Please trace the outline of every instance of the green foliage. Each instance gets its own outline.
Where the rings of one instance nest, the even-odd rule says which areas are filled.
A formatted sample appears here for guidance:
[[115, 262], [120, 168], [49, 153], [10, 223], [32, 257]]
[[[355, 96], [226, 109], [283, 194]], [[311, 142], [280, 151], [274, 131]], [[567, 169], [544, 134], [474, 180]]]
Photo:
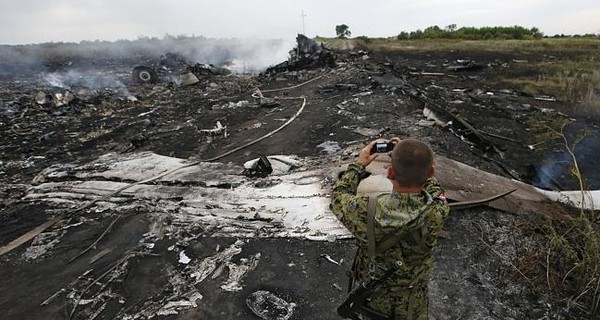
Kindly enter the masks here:
[[591, 70], [590, 72], [586, 72], [577, 69], [573, 70], [563, 70], [557, 73], [556, 77], [558, 84], [563, 90], [561, 93], [561, 99], [568, 102], [573, 102], [573, 103], [581, 101], [585, 104], [593, 109], [597, 109], [600, 104], [600, 97], [598, 97], [598, 93], [600, 93], [600, 70]]
[[567, 307], [592, 319], [597, 319], [600, 313], [600, 231], [597, 224], [592, 223], [589, 219], [581, 216], [573, 220], [559, 221], [548, 221], [538, 226], [540, 232], [546, 237], [548, 246], [543, 260], [544, 270], [540, 270], [540, 275], [536, 278], [540, 289], [549, 292], [560, 301], [566, 302]]
[[336, 25], [335, 29], [336, 33], [336, 36], [339, 38], [347, 38], [351, 36], [351, 32], [346, 24], [342, 24], [340, 25]]
[[577, 38], [596, 39], [600, 39], [600, 33], [596, 34], [588, 33], [581, 35], [578, 34], [574, 35], [556, 34], [550, 37], [555, 38]]
[[[538, 262], [546, 267], [542, 269], [536, 268], [534, 279], [539, 290], [546, 291], [556, 297], [558, 301], [565, 301], [568, 308], [592, 319], [597, 319], [600, 314], [600, 227], [597, 222], [599, 217], [597, 212], [584, 209], [583, 204], [579, 209], [579, 217], [568, 217], [563, 220], [557, 219], [541, 221], [535, 228], [546, 238], [547, 248], [541, 251], [544, 255], [537, 255]], [[539, 120], [531, 125], [532, 133], [539, 139], [544, 139], [546, 143], [557, 143], [554, 147], [561, 147], [570, 156], [572, 163], [571, 173], [574, 179], [578, 182], [581, 193], [581, 204], [585, 199], [585, 187], [584, 177], [581, 172], [574, 151], [578, 144], [590, 133], [584, 130], [569, 140], [564, 131], [565, 127], [570, 124], [571, 120], [566, 118], [560, 119], [548, 117], [544, 120]]]
[[535, 115], [529, 119], [528, 124], [529, 131], [532, 135], [535, 142], [535, 153], [541, 153], [553, 147], [555, 142], [561, 137], [559, 133], [563, 128], [571, 124], [572, 120], [569, 118], [544, 114], [538, 114], [540, 115]]
[[473, 27], [464, 27], [457, 29], [457, 24], [451, 24], [442, 29], [437, 25], [428, 27], [423, 30], [410, 31], [410, 33], [403, 31], [397, 37], [398, 40], [416, 39], [452, 39], [475, 40], [506, 39], [539, 39], [543, 37], [543, 33], [539, 29], [535, 27], [528, 29], [520, 26], [504, 27], [499, 26], [495, 27], [483, 27], [479, 28]]
[[404, 31], [402, 31], [399, 35], [398, 33], [397, 39], [400, 40], [406, 40], [410, 39], [410, 34], [408, 32]]
[[457, 29], [457, 25], [455, 24], [451, 24], [447, 26], [446, 25], [445, 30], [447, 32], [453, 32]]
[[[600, 115], [600, 54], [598, 50], [600, 46], [599, 40], [587, 39], [546, 39], [538, 42], [543, 44], [547, 42], [546, 51], [553, 50], [558, 58], [553, 58], [552, 63], [540, 63], [538, 69], [538, 75], [517, 77], [502, 80], [507, 84], [533, 95], [545, 94], [555, 97], [574, 111]], [[587, 47], [583, 46], [577, 48], [578, 44], [585, 41], [591, 45]], [[561, 45], [551, 49], [552, 42]]]
[[372, 43], [372, 39], [371, 39], [366, 36], [359, 36], [354, 38], [357, 39], [355, 40], [362, 42], [362, 44], [368, 44]]

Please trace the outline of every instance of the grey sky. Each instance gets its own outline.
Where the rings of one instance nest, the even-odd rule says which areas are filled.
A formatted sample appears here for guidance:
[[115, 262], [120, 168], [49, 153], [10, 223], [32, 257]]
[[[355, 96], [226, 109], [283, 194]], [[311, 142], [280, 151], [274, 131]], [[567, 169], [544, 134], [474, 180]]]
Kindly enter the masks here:
[[353, 36], [385, 37], [397, 35], [401, 31], [411, 31], [433, 25], [445, 26], [454, 23], [460, 26], [510, 26], [539, 27], [547, 36], [559, 33], [571, 34], [600, 33], [600, 0], [512, 0], [496, 1], [474, 0], [374, 0], [366, 1], [348, 0], [342, 1], [308, 0], [299, 1], [285, 0], [232, 0], [210, 1], [176, 0], [165, 1], [153, 0], [1, 0], [0, 5], [0, 44], [16, 44], [63, 41], [135, 39], [140, 36], [161, 37], [166, 34], [177, 35], [201, 35], [213, 38], [231, 37], [246, 38], [292, 38], [303, 29], [301, 11], [305, 14], [305, 29], [308, 36], [335, 36], [335, 25], [344, 23], [349, 26]]

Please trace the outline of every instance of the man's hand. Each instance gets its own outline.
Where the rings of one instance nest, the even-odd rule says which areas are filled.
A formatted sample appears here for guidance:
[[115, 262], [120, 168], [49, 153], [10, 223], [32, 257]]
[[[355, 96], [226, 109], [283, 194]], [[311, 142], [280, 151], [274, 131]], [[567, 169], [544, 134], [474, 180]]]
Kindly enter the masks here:
[[[373, 147], [378, 141], [381, 141], [381, 139], [378, 139], [371, 142], [363, 148], [360, 152], [358, 156], [357, 163], [363, 166], [364, 167], [368, 166], [372, 161], [378, 157], [378, 153], [372, 153]], [[394, 137], [389, 140], [389, 141], [395, 145], [397, 145], [402, 140], [398, 137]]]
[[364, 167], [368, 166], [378, 155], [377, 153], [371, 153], [371, 151], [373, 147], [378, 140], [374, 140], [364, 147], [360, 152], [358, 156], [357, 163], [363, 166]]

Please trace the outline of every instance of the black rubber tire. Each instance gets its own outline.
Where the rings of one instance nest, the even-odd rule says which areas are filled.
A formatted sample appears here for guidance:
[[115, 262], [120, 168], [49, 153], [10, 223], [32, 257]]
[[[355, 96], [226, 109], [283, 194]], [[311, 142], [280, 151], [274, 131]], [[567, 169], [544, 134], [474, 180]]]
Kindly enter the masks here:
[[152, 68], [144, 66], [138, 66], [133, 69], [132, 74], [133, 81], [137, 83], [154, 83], [158, 81], [158, 77], [156, 71]]

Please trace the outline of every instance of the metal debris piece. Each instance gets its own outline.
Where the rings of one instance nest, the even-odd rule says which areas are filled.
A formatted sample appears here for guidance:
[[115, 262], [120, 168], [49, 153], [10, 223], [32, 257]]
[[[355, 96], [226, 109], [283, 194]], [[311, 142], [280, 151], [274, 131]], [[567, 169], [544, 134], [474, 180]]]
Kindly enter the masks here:
[[145, 112], [139, 114], [138, 117], [143, 117], [147, 115], [149, 115], [156, 112], [157, 111], [163, 107], [159, 105], [159, 106], [156, 107], [149, 111]]
[[373, 94], [373, 91], [366, 91], [358, 93], [352, 95], [353, 97], [357, 97], [368, 96]]
[[66, 232], [65, 230], [60, 230], [56, 231], [51, 231], [43, 232], [36, 236], [29, 247], [23, 252], [22, 257], [26, 260], [33, 260], [42, 257], [49, 251], [57, 244], [58, 244], [61, 238]]
[[558, 100], [554, 97], [549, 96], [545, 95], [540, 95], [542, 96], [536, 96], [535, 99], [536, 100], [540, 101], [555, 102]]
[[261, 256], [260, 252], [255, 254], [248, 259], [244, 258], [240, 259], [240, 264], [237, 264], [230, 262], [226, 264], [229, 270], [229, 275], [228, 279], [225, 284], [221, 285], [221, 288], [226, 291], [239, 291], [243, 289], [240, 283], [249, 271], [254, 270], [258, 264]]
[[244, 242], [238, 239], [234, 244], [212, 256], [206, 258], [196, 265], [192, 266], [195, 270], [190, 276], [195, 279], [196, 284], [200, 283], [216, 270], [221, 263], [225, 263], [230, 261], [232, 257], [238, 254], [242, 251], [241, 246], [243, 246]]
[[[251, 106], [255, 106], [255, 104], [251, 104], [249, 101], [245, 100], [241, 100], [237, 102], [235, 102], [231, 101], [220, 106], [214, 106], [213, 109], [218, 109], [222, 110], [227, 109], [234, 109], [246, 107]], [[213, 83], [209, 85], [211, 88], [215, 88], [219, 86], [218, 85]]]
[[190, 264], [188, 263], [192, 260], [185, 254], [185, 252], [184, 250], [179, 253], [179, 258], [178, 262], [182, 264]]
[[248, 176], [264, 178], [273, 172], [273, 169], [271, 163], [266, 156], [262, 155], [257, 159], [248, 162], [243, 166], [245, 167], [244, 174]]
[[328, 261], [339, 266], [341, 265], [341, 261], [339, 262], [333, 259], [327, 254], [323, 254], [319, 255], [323, 258], [324, 258]]
[[132, 74], [133, 81], [134, 81], [138, 83], [154, 83], [158, 81], [158, 76], [156, 72], [153, 68], [145, 66], [137, 66], [133, 69]]
[[41, 91], [40, 91], [36, 93], [35, 98], [36, 103], [40, 105], [44, 105], [48, 103], [49, 101], [48, 96], [45, 92]]
[[328, 154], [331, 154], [336, 152], [340, 150], [341, 148], [338, 142], [334, 141], [331, 141], [327, 140], [329, 141], [324, 141], [324, 142], [316, 146], [317, 147], [322, 149], [322, 152], [324, 152]]
[[191, 308], [197, 308], [197, 304], [196, 301], [203, 299], [203, 295], [197, 292], [193, 292], [189, 298], [190, 299], [185, 299], [174, 301], [170, 301], [165, 304], [155, 315], [171, 315], [178, 314], [179, 311]]
[[336, 58], [334, 53], [323, 45], [318, 43], [314, 40], [309, 38], [302, 34], [298, 34], [296, 40], [297, 42], [297, 46], [289, 52], [289, 58], [288, 60], [268, 68], [265, 72], [267, 74], [308, 69], [313, 69], [323, 67], [334, 67]]
[[[266, 161], [270, 162], [265, 168], [265, 172], [268, 172], [268, 174], [277, 175], [282, 175], [288, 173], [292, 170], [301, 166], [302, 163], [296, 156], [277, 155], [275, 156], [266, 156]], [[253, 170], [256, 170], [257, 162], [261, 161], [261, 158], [255, 158], [244, 163], [245, 174], [250, 176], [254, 176]], [[269, 172], [269, 171], [268, 166], [273, 170]], [[265, 163], [261, 165], [267, 165]], [[265, 159], [262, 160], [264, 163]]]
[[432, 76], [444, 76], [445, 74], [446, 73], [432, 72], [409, 72], [409, 74], [414, 75]]
[[517, 189], [513, 189], [505, 192], [481, 199], [470, 200], [466, 201], [454, 202], [449, 203], [449, 207], [452, 209], [457, 210], [469, 208], [474, 207], [481, 205], [486, 204], [489, 202], [502, 198], [516, 191], [517, 191]]
[[420, 120], [417, 124], [418, 126], [423, 127], [432, 127], [436, 125], [436, 121], [430, 120]]
[[218, 67], [211, 64], [210, 64], [197, 63], [189, 67], [186, 69], [193, 73], [200, 76], [215, 76], [219, 75], [222, 76], [231, 74], [231, 70], [228, 69], [223, 67]]
[[259, 104], [262, 108], [263, 107], [271, 108], [280, 106], [280, 104], [277, 99], [271, 98], [270, 98], [263, 97], [259, 98]]
[[65, 91], [64, 93], [56, 93], [52, 96], [52, 100], [55, 106], [59, 107], [67, 105], [72, 102], [75, 98], [73, 94], [69, 91]]
[[268, 291], [260, 290], [251, 294], [246, 300], [247, 305], [253, 313], [262, 319], [267, 320], [287, 320], [291, 318], [296, 304], [294, 303], [290, 303]]
[[113, 248], [108, 248], [101, 251], [95, 255], [91, 258], [90, 257], [89, 263], [92, 264], [99, 260], [110, 253], [111, 251], [112, 253]]
[[385, 128], [381, 128], [379, 129], [373, 128], [357, 127], [357, 128], [353, 130], [355, 132], [364, 136], [369, 137], [376, 137], [381, 136], [382, 133], [386, 131], [386, 129]]
[[448, 70], [456, 72], [467, 71], [472, 71], [484, 69], [487, 66], [481, 64], [475, 63], [471, 60], [467, 59], [458, 59], [455, 64], [451, 65], [447, 67]]
[[186, 72], [188, 73], [181, 74], [180, 77], [180, 81], [182, 85], [187, 86], [195, 84], [201, 81], [192, 73], [190, 72]]
[[94, 269], [89, 269], [68, 284], [66, 287], [62, 288], [42, 302], [40, 305], [41, 306], [47, 305], [53, 301], [59, 296], [62, 294], [67, 292], [72, 293], [74, 289], [74, 288], [79, 281], [86, 278], [93, 270]]
[[199, 131], [201, 132], [210, 135], [217, 135], [221, 133], [221, 132], [225, 132], [225, 137], [227, 134], [227, 126], [223, 126], [219, 120], [218, 122], [217, 120], [216, 125], [213, 129], [203, 129]]

